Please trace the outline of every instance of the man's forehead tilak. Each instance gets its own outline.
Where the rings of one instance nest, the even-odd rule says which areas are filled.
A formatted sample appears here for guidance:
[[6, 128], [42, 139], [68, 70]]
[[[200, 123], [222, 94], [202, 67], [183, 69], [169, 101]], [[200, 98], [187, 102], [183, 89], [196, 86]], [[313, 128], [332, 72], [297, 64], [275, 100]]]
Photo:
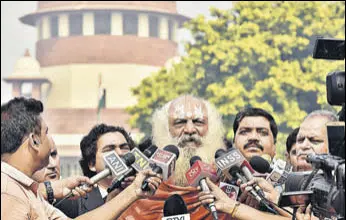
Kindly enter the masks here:
[[169, 109], [171, 117], [175, 119], [182, 119], [195, 117], [193, 119], [202, 118], [207, 115], [206, 114], [206, 107], [205, 105], [202, 101], [191, 96], [183, 96], [173, 101]]
[[[205, 112], [203, 111], [202, 104], [189, 104], [187, 106], [184, 104], [175, 104], [174, 107], [173, 112], [173, 116], [175, 119], [180, 118], [191, 118], [194, 114], [194, 118], [203, 118]], [[191, 110], [191, 105], [193, 106], [193, 109], [192, 109]], [[191, 111], [193, 110], [193, 112]]]

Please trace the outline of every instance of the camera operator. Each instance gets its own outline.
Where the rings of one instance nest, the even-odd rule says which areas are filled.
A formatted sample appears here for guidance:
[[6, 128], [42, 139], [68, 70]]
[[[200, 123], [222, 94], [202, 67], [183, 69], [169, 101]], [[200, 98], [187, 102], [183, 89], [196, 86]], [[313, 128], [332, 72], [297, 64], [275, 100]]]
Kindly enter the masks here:
[[327, 132], [326, 123], [338, 120], [337, 116], [333, 113], [329, 111], [323, 110], [317, 110], [312, 112], [307, 116], [301, 124], [297, 137], [296, 149], [297, 151], [297, 162], [296, 167], [293, 167], [293, 170], [302, 171], [308, 171], [312, 170], [312, 166], [306, 160], [308, 154], [323, 154], [328, 153], [328, 139]]

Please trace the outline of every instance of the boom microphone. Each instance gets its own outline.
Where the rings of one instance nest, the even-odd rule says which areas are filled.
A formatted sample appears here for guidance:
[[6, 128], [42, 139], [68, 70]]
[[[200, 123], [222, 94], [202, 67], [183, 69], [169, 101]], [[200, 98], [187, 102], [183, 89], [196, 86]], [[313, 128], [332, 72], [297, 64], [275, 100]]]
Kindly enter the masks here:
[[171, 196], [165, 201], [164, 206], [163, 212], [164, 216], [162, 219], [163, 220], [173, 220], [177, 219], [182, 220], [190, 220], [190, 216], [188, 213], [187, 207], [184, 201], [180, 195], [176, 194], [175, 194]]

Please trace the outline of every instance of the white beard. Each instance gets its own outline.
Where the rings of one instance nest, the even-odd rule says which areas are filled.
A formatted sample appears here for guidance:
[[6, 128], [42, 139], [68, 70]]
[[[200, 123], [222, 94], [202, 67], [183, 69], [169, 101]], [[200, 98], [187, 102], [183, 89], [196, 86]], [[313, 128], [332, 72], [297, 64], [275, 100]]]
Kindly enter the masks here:
[[[214, 164], [214, 157], [215, 153], [219, 148], [223, 147], [223, 142], [222, 138], [219, 138], [219, 141], [217, 141], [207, 135], [205, 138], [202, 138], [202, 145], [197, 148], [193, 147], [183, 146], [185, 147], [179, 146], [177, 138], [171, 138], [171, 143], [169, 144], [173, 144], [179, 147], [179, 151], [180, 155], [176, 163], [174, 175], [174, 181], [175, 185], [180, 186], [188, 186], [188, 183], [185, 174], [190, 167], [190, 159], [194, 156], [199, 156], [203, 162], [210, 164]], [[214, 143], [212, 144], [206, 144], [208, 143]]]

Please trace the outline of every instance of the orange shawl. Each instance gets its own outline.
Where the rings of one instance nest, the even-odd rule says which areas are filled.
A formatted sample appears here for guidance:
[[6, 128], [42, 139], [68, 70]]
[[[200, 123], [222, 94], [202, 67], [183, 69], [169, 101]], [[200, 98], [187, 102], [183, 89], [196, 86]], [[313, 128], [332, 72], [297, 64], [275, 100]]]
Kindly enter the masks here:
[[[170, 184], [166, 182], [162, 182], [154, 195], [147, 199], [140, 199], [136, 201], [127, 208], [121, 215], [118, 219], [125, 220], [131, 220], [135, 219], [142, 220], [160, 220], [163, 216], [163, 209], [165, 200], [170, 196], [174, 194], [178, 194], [182, 196], [187, 206], [188, 211], [190, 214], [190, 219], [194, 220], [197, 219], [213, 219], [211, 214], [204, 206], [199, 204], [198, 195], [199, 191], [194, 187], [181, 187]], [[231, 219], [230, 216], [220, 212], [218, 215], [220, 220], [225, 219]]]

